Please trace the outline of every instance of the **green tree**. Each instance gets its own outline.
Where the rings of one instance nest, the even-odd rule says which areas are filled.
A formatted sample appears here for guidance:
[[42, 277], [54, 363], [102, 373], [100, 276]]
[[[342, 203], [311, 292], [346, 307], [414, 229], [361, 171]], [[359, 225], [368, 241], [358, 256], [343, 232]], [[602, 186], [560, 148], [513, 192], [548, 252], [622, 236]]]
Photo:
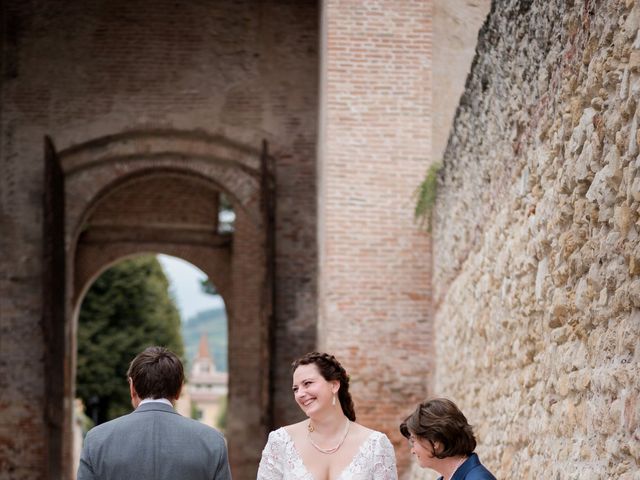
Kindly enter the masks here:
[[200, 281], [200, 287], [202, 292], [206, 294], [213, 295], [217, 295], [219, 294], [217, 290], [213, 284], [212, 284], [208, 278]]
[[129, 390], [126, 374], [129, 364], [135, 355], [150, 345], [163, 345], [182, 357], [183, 353], [180, 315], [169, 292], [169, 283], [158, 260], [154, 256], [146, 255], [124, 261], [105, 271], [92, 285], [81, 306], [78, 329], [77, 386], [77, 396], [83, 400], [89, 416], [98, 424], [131, 411]]
[[227, 431], [226, 430], [227, 424], [228, 396], [224, 396], [221, 401], [220, 411], [218, 414], [216, 421], [216, 427], [223, 432]]

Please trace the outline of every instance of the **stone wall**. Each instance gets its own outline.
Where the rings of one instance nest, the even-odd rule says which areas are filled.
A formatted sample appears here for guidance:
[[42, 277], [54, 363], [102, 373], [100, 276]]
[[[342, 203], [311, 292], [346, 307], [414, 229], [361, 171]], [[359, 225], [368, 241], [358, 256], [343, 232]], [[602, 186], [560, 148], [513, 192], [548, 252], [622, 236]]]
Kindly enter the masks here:
[[639, 124], [640, 74], [640, 3], [632, 1], [568, 2], [561, 0], [515, 1], [495, 2], [480, 35], [477, 54], [448, 143], [434, 217], [434, 291], [437, 370], [434, 393], [454, 398], [475, 426], [481, 459], [501, 478], [637, 479], [640, 456], [640, 349], [640, 225]]

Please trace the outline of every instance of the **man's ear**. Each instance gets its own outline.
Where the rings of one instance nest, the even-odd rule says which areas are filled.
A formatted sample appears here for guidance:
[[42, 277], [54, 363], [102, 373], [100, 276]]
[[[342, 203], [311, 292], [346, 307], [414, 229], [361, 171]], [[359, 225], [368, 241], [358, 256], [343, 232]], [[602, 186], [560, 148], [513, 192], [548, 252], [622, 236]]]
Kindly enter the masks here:
[[131, 401], [134, 408], [137, 408], [138, 404], [139, 404], [140, 400], [133, 384], [131, 377], [128, 377], [128, 379], [130, 390]]
[[178, 400], [182, 392], [184, 385], [183, 383], [180, 388], [176, 394], [175, 398], [173, 399], [176, 401]]

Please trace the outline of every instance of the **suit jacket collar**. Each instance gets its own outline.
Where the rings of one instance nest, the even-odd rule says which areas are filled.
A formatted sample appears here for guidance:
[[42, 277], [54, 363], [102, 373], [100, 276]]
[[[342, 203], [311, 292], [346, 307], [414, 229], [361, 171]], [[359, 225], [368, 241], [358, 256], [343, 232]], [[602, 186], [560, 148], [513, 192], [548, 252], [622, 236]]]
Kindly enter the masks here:
[[464, 479], [467, 474], [474, 468], [479, 465], [480, 465], [480, 461], [478, 456], [476, 453], [472, 453], [466, 461], [461, 464], [452, 477], [451, 480], [460, 480]]

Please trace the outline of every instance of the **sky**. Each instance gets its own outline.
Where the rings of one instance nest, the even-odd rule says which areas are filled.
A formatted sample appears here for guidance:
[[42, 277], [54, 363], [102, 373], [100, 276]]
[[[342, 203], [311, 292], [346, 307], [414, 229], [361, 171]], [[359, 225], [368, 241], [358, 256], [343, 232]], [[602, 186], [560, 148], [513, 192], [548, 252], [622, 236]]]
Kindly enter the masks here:
[[200, 286], [200, 280], [208, 278], [203, 272], [191, 264], [178, 258], [165, 255], [157, 255], [158, 258], [171, 284], [171, 291], [175, 299], [183, 321], [185, 321], [201, 311], [225, 305], [219, 295], [214, 296], [202, 293]]

